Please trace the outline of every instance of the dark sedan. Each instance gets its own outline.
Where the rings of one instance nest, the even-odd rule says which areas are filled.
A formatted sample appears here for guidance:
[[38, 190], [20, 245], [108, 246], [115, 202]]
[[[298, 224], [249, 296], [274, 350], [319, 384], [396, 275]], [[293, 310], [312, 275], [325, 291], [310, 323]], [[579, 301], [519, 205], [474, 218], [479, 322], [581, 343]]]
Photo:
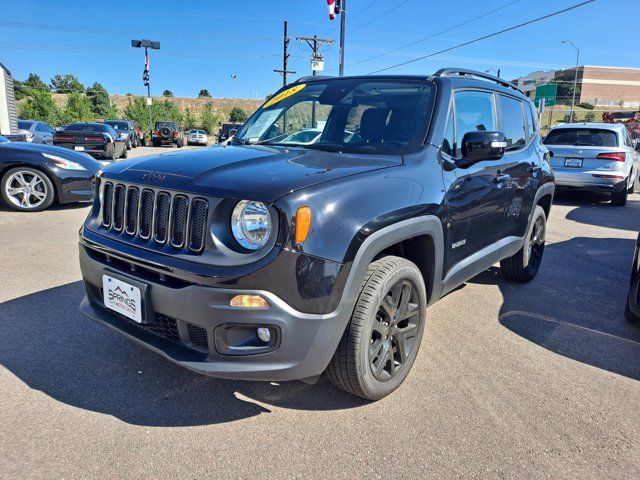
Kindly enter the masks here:
[[62, 147], [81, 152], [85, 152], [95, 157], [99, 157], [111, 160], [115, 160], [119, 158], [127, 158], [126, 137], [119, 134], [109, 125], [97, 123], [74, 123], [67, 126], [63, 131], [54, 133], [53, 144]]
[[92, 202], [94, 191], [94, 178], [102, 165], [88, 155], [53, 146], [20, 142], [0, 142], [0, 193], [3, 200], [9, 207], [22, 211], [39, 211], [47, 209], [55, 200], [62, 204], [73, 202]]

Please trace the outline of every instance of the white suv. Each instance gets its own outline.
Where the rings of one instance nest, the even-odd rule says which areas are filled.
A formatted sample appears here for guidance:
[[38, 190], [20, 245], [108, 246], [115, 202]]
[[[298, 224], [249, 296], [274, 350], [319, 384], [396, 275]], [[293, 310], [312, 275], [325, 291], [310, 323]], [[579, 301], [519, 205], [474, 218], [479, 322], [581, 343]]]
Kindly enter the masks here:
[[542, 142], [553, 154], [551, 162], [558, 188], [570, 188], [611, 193], [612, 204], [625, 205], [628, 193], [633, 193], [637, 183], [640, 169], [640, 157], [626, 128], [621, 124], [597, 123], [576, 123], [572, 124], [562, 124], [553, 128]]

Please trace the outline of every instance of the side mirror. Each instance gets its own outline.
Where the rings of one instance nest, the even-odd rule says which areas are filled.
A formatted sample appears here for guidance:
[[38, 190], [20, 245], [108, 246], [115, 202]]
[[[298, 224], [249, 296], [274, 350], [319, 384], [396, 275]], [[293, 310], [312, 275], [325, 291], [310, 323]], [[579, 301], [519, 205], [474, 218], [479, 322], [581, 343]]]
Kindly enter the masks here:
[[456, 165], [461, 168], [467, 168], [481, 161], [494, 160], [498, 160], [502, 158], [507, 145], [504, 133], [496, 131], [471, 131], [464, 135], [461, 143], [462, 159], [456, 160]]

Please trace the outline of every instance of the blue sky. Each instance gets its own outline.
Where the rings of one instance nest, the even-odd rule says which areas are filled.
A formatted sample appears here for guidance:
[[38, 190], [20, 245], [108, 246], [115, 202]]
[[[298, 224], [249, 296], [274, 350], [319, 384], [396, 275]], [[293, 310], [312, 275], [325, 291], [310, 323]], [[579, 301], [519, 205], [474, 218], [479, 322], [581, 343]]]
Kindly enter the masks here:
[[[281, 67], [282, 43], [282, 19], [288, 19], [291, 57], [289, 68], [298, 72], [293, 78], [310, 73], [308, 46], [294, 41], [297, 34], [336, 38], [336, 43], [325, 51], [327, 74], [337, 74], [339, 19], [329, 22], [325, 0], [175, 1], [155, 0], [92, 2], [84, 0], [0, 0], [0, 60], [20, 80], [30, 72], [38, 73], [46, 82], [56, 73], [74, 73], [86, 85], [98, 80], [112, 93], [146, 94], [141, 81], [143, 52], [130, 47], [131, 38], [147, 38], [161, 41], [161, 50], [152, 52], [151, 65], [152, 94], [158, 95], [165, 89], [173, 90], [175, 96], [196, 96], [199, 89], [206, 88], [216, 97], [231, 97], [233, 93], [231, 74], [237, 74], [236, 93], [238, 97], [261, 98], [279, 88], [282, 79], [271, 70]], [[346, 74], [363, 74], [464, 42], [575, 4], [581, 0], [429, 0], [348, 0]], [[511, 78], [535, 70], [568, 67], [575, 63], [575, 52], [560, 40], [571, 39], [581, 50], [581, 64], [640, 67], [640, 51], [633, 37], [637, 34], [640, 15], [640, 0], [598, 0], [593, 3], [551, 19], [387, 72], [392, 73], [431, 73], [445, 65], [483, 70], [501, 67], [503, 77]], [[503, 6], [500, 10], [461, 27], [372, 60], [366, 59], [416, 41]]]

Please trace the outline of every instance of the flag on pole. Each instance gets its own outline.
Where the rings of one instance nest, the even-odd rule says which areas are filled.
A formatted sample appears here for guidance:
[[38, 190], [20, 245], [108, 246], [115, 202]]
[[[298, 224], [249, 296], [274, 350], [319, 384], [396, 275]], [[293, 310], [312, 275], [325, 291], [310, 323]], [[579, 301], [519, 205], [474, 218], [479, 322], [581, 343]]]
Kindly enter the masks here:
[[327, 3], [329, 11], [329, 18], [330, 20], [334, 20], [337, 14], [340, 14], [341, 10], [341, 0], [327, 0]]
[[143, 73], [143, 82], [144, 86], [148, 86], [149, 82], [149, 57], [147, 52], [145, 50], [145, 67]]

